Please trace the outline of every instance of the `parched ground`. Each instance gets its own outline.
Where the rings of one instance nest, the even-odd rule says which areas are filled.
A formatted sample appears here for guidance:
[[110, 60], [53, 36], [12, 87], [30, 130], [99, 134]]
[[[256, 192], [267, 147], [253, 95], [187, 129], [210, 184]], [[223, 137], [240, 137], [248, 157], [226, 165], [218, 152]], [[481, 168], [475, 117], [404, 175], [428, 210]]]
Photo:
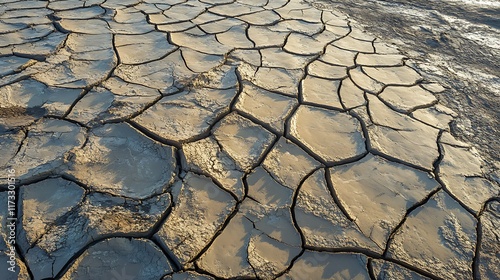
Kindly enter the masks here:
[[452, 133], [462, 140], [473, 144], [486, 161], [484, 168], [487, 176], [500, 183], [500, 141], [497, 140], [500, 134], [500, 65], [499, 61], [500, 49], [500, 1], [484, 0], [321, 0], [307, 0], [324, 8], [336, 9], [349, 15], [352, 25], [359, 26], [383, 39], [386, 43], [390, 42], [394, 44], [405, 54], [412, 58], [410, 63], [427, 79], [438, 80], [447, 89], [438, 94], [441, 103], [453, 109], [458, 115], [450, 124]]
[[[444, 87], [420, 74], [396, 48], [351, 25], [348, 17], [328, 7], [295, 0], [250, 0], [4, 1], [0, 5], [0, 202], [0, 217], [2, 222], [0, 267], [9, 279], [285, 279], [498, 279], [500, 210], [499, 185], [485, 178], [484, 163], [474, 147], [454, 138], [449, 128], [457, 113], [439, 102]], [[8, 225], [16, 218], [16, 273], [8, 272], [10, 247]], [[17, 188], [15, 212], [8, 212], [9, 196], [7, 178], [14, 168]]]

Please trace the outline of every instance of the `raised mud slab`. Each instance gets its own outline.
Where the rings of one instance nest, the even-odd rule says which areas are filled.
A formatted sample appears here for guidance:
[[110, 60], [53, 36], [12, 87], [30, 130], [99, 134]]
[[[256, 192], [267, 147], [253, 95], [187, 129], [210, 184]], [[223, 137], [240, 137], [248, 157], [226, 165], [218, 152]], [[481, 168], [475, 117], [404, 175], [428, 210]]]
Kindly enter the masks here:
[[[7, 1], [0, 3], [0, 197], [0, 257], [3, 279], [332, 279], [500, 279], [498, 264], [499, 185], [486, 177], [485, 163], [473, 146], [455, 139], [449, 126], [459, 114], [442, 104], [440, 80], [429, 80], [399, 50], [354, 26], [347, 16], [329, 7], [296, 0], [169, 0]], [[7, 208], [11, 195], [7, 181], [14, 168], [16, 180], [15, 211]], [[15, 273], [8, 271], [11, 235], [16, 235], [14, 250]], [[11, 216], [17, 216], [16, 231], [7, 231]]]

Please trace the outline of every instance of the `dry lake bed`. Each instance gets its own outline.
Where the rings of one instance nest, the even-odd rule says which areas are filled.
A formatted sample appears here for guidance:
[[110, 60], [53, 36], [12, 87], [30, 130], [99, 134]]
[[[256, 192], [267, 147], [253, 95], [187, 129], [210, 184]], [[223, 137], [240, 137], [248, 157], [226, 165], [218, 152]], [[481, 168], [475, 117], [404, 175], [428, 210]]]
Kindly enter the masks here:
[[[430, 66], [432, 60], [417, 61], [411, 44], [407, 50], [400, 43], [367, 32], [356, 15], [331, 3], [294, 0], [111, 0], [25, 1], [1, 0], [0, 5], [0, 254], [1, 279], [102, 279], [106, 280], [159, 279], [499, 279], [500, 189], [494, 170], [498, 165], [497, 143], [481, 146], [499, 139], [496, 114], [484, 109], [485, 122], [473, 116], [469, 126], [463, 126], [470, 110], [450, 102], [457, 83]], [[468, 141], [476, 126], [480, 128], [492, 127], [493, 134]], [[493, 77], [485, 65], [483, 78]]]

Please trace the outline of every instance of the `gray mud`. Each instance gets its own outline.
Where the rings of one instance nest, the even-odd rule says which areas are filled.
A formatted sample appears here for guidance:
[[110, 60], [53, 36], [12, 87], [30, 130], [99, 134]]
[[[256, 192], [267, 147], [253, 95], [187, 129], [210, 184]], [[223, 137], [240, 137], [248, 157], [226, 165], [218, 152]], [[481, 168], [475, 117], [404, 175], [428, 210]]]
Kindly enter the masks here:
[[438, 81], [449, 89], [439, 95], [442, 103], [455, 110], [460, 115], [451, 125], [452, 133], [459, 138], [472, 143], [479, 151], [488, 164], [484, 170], [499, 183], [500, 155], [500, 65], [500, 2], [483, 0], [431, 0], [427, 1], [401, 0], [384, 1], [380, 0], [314, 0], [314, 4], [333, 8], [348, 14], [353, 24], [360, 26], [384, 41], [393, 43], [414, 62], [414, 66], [422, 70], [425, 79]]

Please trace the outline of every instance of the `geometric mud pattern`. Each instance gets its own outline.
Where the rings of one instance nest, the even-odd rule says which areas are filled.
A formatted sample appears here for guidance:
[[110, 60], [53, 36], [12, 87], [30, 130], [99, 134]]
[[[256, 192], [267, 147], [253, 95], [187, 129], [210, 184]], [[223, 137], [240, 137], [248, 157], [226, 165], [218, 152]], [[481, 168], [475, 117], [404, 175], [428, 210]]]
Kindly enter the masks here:
[[[437, 93], [446, 90], [436, 81], [427, 81], [409, 65], [398, 49], [351, 25], [348, 16], [301, 0], [101, 0], [27, 1], [5, 0], [0, 2], [0, 218], [3, 230], [0, 236], [1, 279], [415, 279], [499, 279], [500, 198], [498, 185], [486, 179], [482, 170], [483, 162], [474, 148], [453, 138], [448, 124], [458, 115], [440, 104]], [[12, 199], [7, 182], [10, 170], [16, 170], [15, 212], [8, 212], [7, 205]], [[7, 232], [12, 216], [17, 217], [15, 231]], [[13, 258], [16, 271], [7, 271]], [[15, 257], [8, 256], [14, 247]]]

